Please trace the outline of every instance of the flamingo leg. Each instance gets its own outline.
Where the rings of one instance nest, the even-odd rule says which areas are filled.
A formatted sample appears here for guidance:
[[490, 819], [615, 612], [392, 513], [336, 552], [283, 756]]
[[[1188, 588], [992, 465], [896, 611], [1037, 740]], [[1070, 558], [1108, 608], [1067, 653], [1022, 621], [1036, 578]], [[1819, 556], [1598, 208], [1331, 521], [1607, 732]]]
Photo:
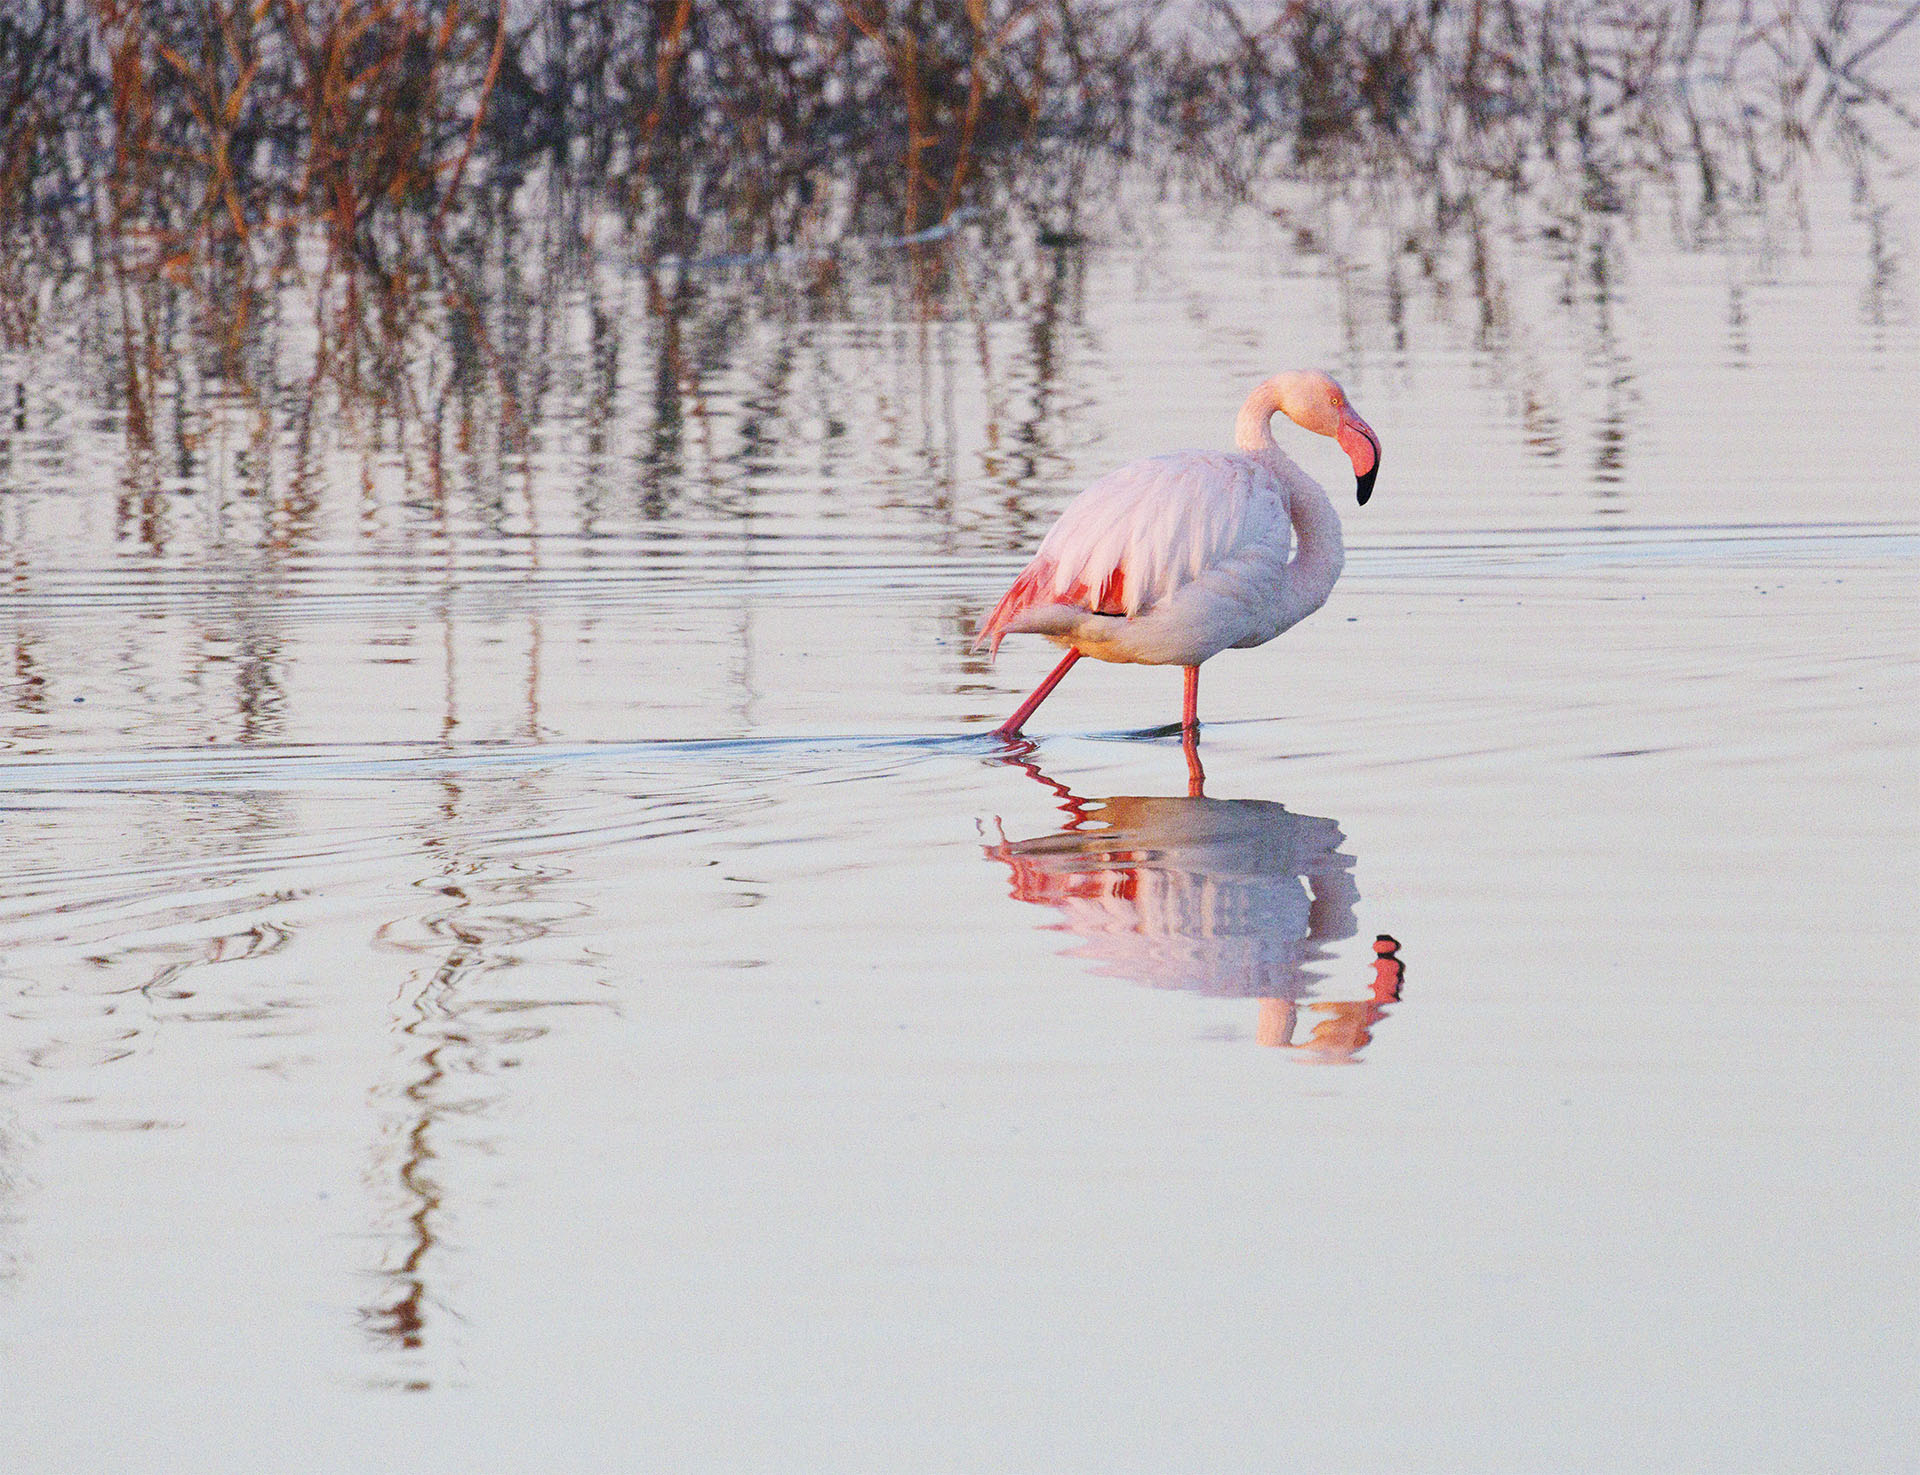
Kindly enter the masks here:
[[1189, 772], [1189, 797], [1203, 797], [1205, 776], [1198, 753], [1199, 723], [1197, 713], [1197, 702], [1199, 666], [1193, 665], [1184, 668], [1184, 694], [1182, 732], [1183, 748]]
[[1003, 739], [1019, 738], [1024, 723], [1041, 704], [1080, 657], [1080, 651], [1071, 649], [1039, 686], [1001, 726], [995, 729], [993, 735]]

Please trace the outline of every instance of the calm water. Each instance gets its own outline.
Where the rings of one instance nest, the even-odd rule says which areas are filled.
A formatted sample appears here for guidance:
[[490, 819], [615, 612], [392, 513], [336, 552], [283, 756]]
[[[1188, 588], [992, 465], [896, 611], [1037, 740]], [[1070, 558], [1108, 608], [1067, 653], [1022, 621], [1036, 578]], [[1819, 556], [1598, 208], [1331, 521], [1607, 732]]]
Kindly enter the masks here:
[[[0, 1344], [9, 1457], [28, 1470], [1088, 1469], [1889, 1470], [1917, 1464], [1914, 1108], [1920, 323], [1888, 238], [1913, 240], [1913, 199], [1870, 211], [1817, 171], [1791, 223], [1681, 250], [1666, 225], [1604, 215], [1442, 250], [1438, 262], [1272, 219], [1137, 203], [1084, 248], [952, 251], [956, 288], [928, 311], [880, 271], [820, 296], [776, 273], [722, 273], [657, 290], [611, 263], [561, 276], [535, 251], [492, 289], [514, 419], [457, 331], [422, 335], [420, 408], [405, 425], [315, 390], [297, 303], [255, 399], [187, 353], [161, 375], [153, 448], [132, 448], [100, 321], [80, 308], [41, 350], [0, 358]], [[1178, 672], [1081, 665], [1010, 754], [983, 736], [1051, 664], [1051, 647], [1013, 640], [993, 667], [967, 641], [1053, 515], [1093, 475], [1136, 454], [1225, 442], [1249, 384], [1299, 364], [1337, 371], [1387, 448], [1375, 500], [1343, 511], [1352, 555], [1329, 607], [1278, 642], [1207, 666], [1206, 797], [1189, 797], [1179, 743], [1141, 733], [1178, 716]], [[1336, 447], [1287, 442], [1334, 486], [1351, 486]]]

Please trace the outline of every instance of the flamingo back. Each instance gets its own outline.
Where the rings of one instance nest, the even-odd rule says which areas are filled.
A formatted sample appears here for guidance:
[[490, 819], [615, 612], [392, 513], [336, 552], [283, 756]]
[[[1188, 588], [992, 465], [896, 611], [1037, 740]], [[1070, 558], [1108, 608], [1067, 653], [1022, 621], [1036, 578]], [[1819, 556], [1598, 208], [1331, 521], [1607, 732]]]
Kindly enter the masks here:
[[1208, 572], [1255, 544], [1279, 539], [1282, 559], [1290, 536], [1285, 497], [1271, 469], [1254, 455], [1187, 450], [1128, 463], [1092, 484], [1069, 505], [1027, 566], [985, 622], [974, 644], [995, 650], [1026, 610], [1064, 605], [1099, 614], [1134, 616], [1152, 610]]

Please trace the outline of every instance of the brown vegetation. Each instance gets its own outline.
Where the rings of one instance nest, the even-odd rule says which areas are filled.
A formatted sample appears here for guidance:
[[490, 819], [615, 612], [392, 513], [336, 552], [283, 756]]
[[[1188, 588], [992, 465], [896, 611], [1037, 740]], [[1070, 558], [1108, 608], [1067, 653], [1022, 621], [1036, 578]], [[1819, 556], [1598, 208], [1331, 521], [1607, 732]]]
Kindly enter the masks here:
[[640, 266], [769, 259], [797, 250], [820, 262], [847, 240], [906, 242], [974, 207], [983, 232], [1065, 245], [1086, 234], [1085, 212], [1125, 171], [1232, 199], [1256, 199], [1269, 181], [1309, 178], [1346, 191], [1396, 190], [1434, 233], [1477, 219], [1493, 199], [1547, 191], [1576, 212], [1626, 212], [1644, 185], [1680, 186], [1706, 215], [1752, 201], [1793, 167], [1815, 127], [1831, 126], [1861, 159], [1877, 148], [1865, 111], [1909, 129], [1916, 119], [1874, 70], [1920, 5], [1901, 0], [1544, 3], [1540, 0], [1159, 0], [646, 0], [19, 0], [0, 20], [0, 335], [29, 340], [51, 295], [90, 286], [115, 300], [135, 429], [168, 333], [185, 318], [239, 381], [265, 290], [292, 280], [311, 287], [323, 373], [382, 399], [407, 396], [405, 335], [424, 299], [462, 319], [474, 362], [495, 360], [478, 282], [535, 220], [575, 253], [623, 247]]

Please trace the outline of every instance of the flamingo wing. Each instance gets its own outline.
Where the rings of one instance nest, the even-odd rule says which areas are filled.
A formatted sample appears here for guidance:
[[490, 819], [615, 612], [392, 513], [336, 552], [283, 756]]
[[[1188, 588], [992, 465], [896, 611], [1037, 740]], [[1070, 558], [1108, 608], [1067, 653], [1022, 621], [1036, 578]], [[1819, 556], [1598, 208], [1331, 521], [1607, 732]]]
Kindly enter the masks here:
[[1021, 615], [1048, 609], [1131, 617], [1150, 611], [1253, 543], [1289, 535], [1284, 499], [1271, 471], [1250, 456], [1194, 450], [1132, 462], [1093, 483], [1071, 503], [981, 629], [974, 644], [996, 651], [1003, 637], [1021, 630]]

